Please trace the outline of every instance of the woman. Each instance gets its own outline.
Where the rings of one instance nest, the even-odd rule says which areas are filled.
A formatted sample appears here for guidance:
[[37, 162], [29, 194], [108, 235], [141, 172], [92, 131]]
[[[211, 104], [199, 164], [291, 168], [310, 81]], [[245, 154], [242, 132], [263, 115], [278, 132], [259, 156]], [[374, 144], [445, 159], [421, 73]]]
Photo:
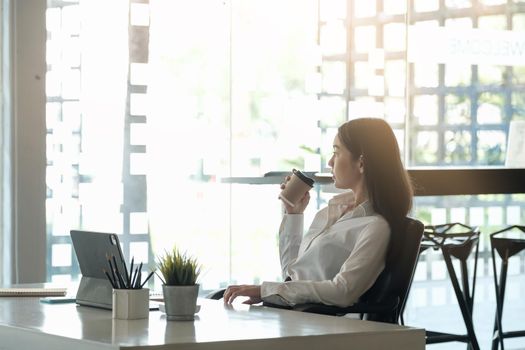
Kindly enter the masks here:
[[[303, 239], [303, 213], [311, 197], [307, 192], [294, 208], [285, 204], [285, 212], [279, 234], [282, 273], [287, 282], [264, 282], [260, 285], [233, 285], [228, 287], [224, 294], [224, 303], [231, 303], [239, 296], [250, 297], [244, 302], [250, 304], [266, 301], [291, 305], [309, 302], [340, 306], [350, 306], [371, 287], [385, 266], [385, 262], [395, 259], [396, 246], [402, 244], [403, 237], [393, 237], [391, 232], [398, 232], [397, 228], [411, 209], [413, 192], [410, 181], [401, 161], [398, 145], [391, 127], [383, 119], [365, 118], [349, 121], [340, 126], [333, 142], [333, 154], [328, 164], [332, 169], [335, 188], [351, 190], [334, 196], [329, 202], [328, 206], [317, 213], [307, 233]], [[290, 177], [286, 177], [281, 189], [285, 187]]]

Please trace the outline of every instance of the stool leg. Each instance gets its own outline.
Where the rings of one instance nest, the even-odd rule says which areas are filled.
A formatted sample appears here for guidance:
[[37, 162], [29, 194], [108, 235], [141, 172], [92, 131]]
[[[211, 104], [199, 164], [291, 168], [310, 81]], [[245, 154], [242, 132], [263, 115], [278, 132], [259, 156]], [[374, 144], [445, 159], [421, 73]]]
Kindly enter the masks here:
[[[462, 293], [465, 299], [467, 309], [471, 319], [472, 319], [473, 313], [473, 297], [471, 294], [469, 286], [468, 271], [466, 260], [464, 260], [460, 259], [461, 276], [462, 284]], [[470, 350], [472, 349], [472, 344], [468, 344], [467, 349]]]
[[473, 312], [473, 298], [471, 298], [468, 276], [468, 271], [466, 261], [460, 260], [461, 273], [462, 281], [462, 294], [464, 295], [469, 312], [472, 316]]
[[501, 350], [504, 350], [503, 334], [502, 325], [502, 317], [504, 298], [505, 292], [506, 280], [508, 268], [508, 259], [502, 259], [499, 285], [497, 282], [496, 266], [495, 261], [494, 251], [492, 251], [493, 259], [493, 268], [495, 285], [496, 299], [496, 311], [494, 329], [494, 335], [492, 343], [492, 350], [498, 350], [498, 342], [501, 346]]
[[468, 301], [466, 297], [462, 292], [453, 266], [451, 261], [450, 254], [443, 248], [443, 254], [450, 277], [457, 299], [467, 330], [467, 333], [470, 341], [469, 344], [474, 350], [478, 350], [480, 349], [475, 333], [473, 325], [472, 317], [468, 305]]

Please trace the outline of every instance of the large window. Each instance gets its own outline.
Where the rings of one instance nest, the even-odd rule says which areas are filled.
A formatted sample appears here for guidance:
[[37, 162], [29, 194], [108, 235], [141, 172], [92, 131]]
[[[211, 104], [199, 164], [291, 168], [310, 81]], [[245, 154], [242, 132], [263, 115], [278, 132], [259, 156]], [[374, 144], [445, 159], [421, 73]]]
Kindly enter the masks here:
[[[126, 255], [153, 266], [155, 255], [175, 244], [200, 258], [205, 266], [202, 287], [207, 290], [233, 282], [249, 283], [280, 278], [276, 233], [281, 213], [277, 185], [228, 184], [221, 179], [232, 177], [261, 176], [270, 171], [288, 171], [293, 167], [324, 173], [337, 126], [348, 119], [364, 116], [384, 117], [394, 129], [408, 166], [505, 166], [510, 122], [525, 119], [525, 40], [525, 2], [479, 1], [258, 0], [200, 1], [92, 1], [49, 1], [47, 16], [47, 186], [48, 279], [75, 279], [79, 274], [68, 235], [70, 229], [100, 230], [120, 233]], [[427, 223], [458, 221], [483, 227], [484, 232], [522, 221], [525, 215], [522, 195], [419, 197], [413, 214]], [[416, 276], [418, 280], [440, 279], [441, 262], [423, 260]], [[330, 187], [317, 188], [317, 202], [307, 213], [308, 218], [332, 196]], [[490, 275], [486, 235], [482, 243], [483, 275]]]

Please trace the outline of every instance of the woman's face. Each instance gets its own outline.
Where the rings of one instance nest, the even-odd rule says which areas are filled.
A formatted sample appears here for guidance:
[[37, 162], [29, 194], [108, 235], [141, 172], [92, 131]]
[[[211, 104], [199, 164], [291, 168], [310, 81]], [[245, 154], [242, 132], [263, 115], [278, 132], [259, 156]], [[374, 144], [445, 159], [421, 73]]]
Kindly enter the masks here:
[[351, 153], [341, 142], [337, 134], [334, 139], [333, 148], [333, 154], [328, 164], [332, 169], [335, 188], [357, 190], [357, 187], [362, 186], [364, 177], [363, 178], [364, 171], [362, 157], [354, 157]]

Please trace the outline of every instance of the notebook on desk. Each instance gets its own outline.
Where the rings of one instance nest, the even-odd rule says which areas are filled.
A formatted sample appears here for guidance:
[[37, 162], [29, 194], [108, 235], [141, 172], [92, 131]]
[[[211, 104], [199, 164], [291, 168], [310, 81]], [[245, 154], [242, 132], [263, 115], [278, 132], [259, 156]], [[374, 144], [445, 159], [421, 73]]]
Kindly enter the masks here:
[[46, 287], [38, 288], [29, 287], [29, 288], [23, 287], [25, 288], [13, 287], [9, 287], [5, 288], [0, 288], [0, 297], [35, 297], [58, 296], [65, 296], [68, 288], [50, 288]]

